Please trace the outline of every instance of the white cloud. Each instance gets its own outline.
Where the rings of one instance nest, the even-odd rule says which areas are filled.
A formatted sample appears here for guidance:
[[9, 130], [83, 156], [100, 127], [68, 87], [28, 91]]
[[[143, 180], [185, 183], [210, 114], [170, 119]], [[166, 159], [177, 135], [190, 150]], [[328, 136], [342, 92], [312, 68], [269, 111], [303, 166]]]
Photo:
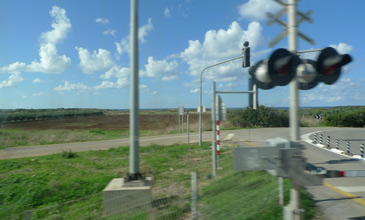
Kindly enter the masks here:
[[67, 38], [67, 35], [71, 28], [71, 24], [69, 19], [66, 15], [66, 11], [58, 6], [53, 6], [50, 14], [53, 19], [51, 25], [53, 28], [53, 30], [46, 32], [42, 33], [40, 39], [40, 45], [39, 52], [40, 60], [39, 62], [35, 61], [28, 65], [24, 63], [18, 62], [13, 63], [7, 66], [0, 68], [0, 72], [6, 72], [10, 74], [9, 79], [4, 81], [0, 83], [0, 88], [9, 87], [15, 86], [24, 80], [21, 75], [21, 72], [30, 72], [53, 73], [61, 73], [65, 71], [67, 67], [71, 64], [71, 59], [63, 55], [58, 55], [58, 53], [56, 45], [60, 43]]
[[199, 88], [194, 88], [196, 89], [192, 89], [191, 88], [190, 93], [196, 94], [199, 93], [200, 89], [199, 91]]
[[171, 17], [171, 14], [169, 9], [167, 8], [165, 8], [164, 12], [164, 16], [167, 17]]
[[80, 60], [80, 62], [79, 66], [82, 72], [89, 74], [99, 72], [103, 72], [107, 71], [115, 65], [115, 64], [110, 52], [104, 49], [99, 49], [98, 52], [94, 51], [92, 55], [88, 50], [81, 47], [75, 47], [75, 48], [78, 52]]
[[38, 78], [35, 79], [31, 82], [36, 83], [42, 83], [46, 82]]
[[45, 93], [43, 92], [38, 92], [40, 93], [35, 93], [31, 95], [34, 97], [45, 96]]
[[110, 22], [109, 19], [105, 18], [96, 18], [95, 22], [98, 23], [102, 24], [106, 24]]
[[353, 48], [352, 46], [345, 43], [340, 43], [337, 45], [333, 44], [329, 46], [334, 48], [341, 54], [347, 54], [351, 52], [352, 52]]
[[91, 89], [91, 88], [87, 86], [82, 83], [77, 83], [73, 84], [68, 82], [69, 81], [64, 81], [64, 85], [60, 85], [53, 89], [53, 90], [57, 92], [70, 91], [84, 92], [92, 90]]
[[64, 72], [67, 67], [71, 64], [71, 59], [63, 55], [59, 55], [57, 50], [56, 45], [62, 42], [66, 37], [71, 28], [71, 24], [69, 19], [66, 15], [66, 11], [58, 6], [54, 6], [50, 12], [51, 17], [53, 17], [53, 21], [51, 25], [54, 30], [47, 32], [41, 34], [41, 43], [39, 51], [40, 58], [40, 62], [33, 61], [27, 68], [29, 72], [55, 73], [60, 73]]
[[154, 91], [150, 94], [152, 95], [156, 95], [157, 93], [157, 91]]
[[[120, 42], [117, 42], [115, 43], [117, 48], [117, 53], [116, 55], [118, 59], [120, 55], [124, 53], [128, 53], [130, 50], [130, 37], [129, 35], [123, 38], [122, 38]], [[148, 20], [148, 23], [140, 27], [138, 32], [139, 40], [141, 43], [145, 43], [146, 41], [146, 39], [145, 39], [148, 33], [154, 28], [152, 23], [152, 19], [150, 17]]]
[[105, 31], [104, 30], [103, 35], [108, 35], [115, 36], [115, 33], [118, 31], [114, 29], [109, 29]]
[[139, 41], [143, 43], [146, 42], [145, 38], [150, 31], [153, 30], [154, 26], [153, 28], [152, 20], [150, 17], [148, 20], [148, 23], [139, 28], [138, 33]]
[[130, 69], [128, 68], [117, 66], [116, 65], [113, 67], [104, 74], [101, 75], [100, 78], [105, 79], [110, 79], [113, 77], [117, 79], [117, 81], [116, 82], [108, 81], [104, 81], [99, 85], [95, 87], [95, 89], [99, 89], [118, 88], [122, 88], [128, 85], [129, 83], [128, 77], [130, 74]]
[[147, 89], [149, 87], [147, 85], [141, 84], [140, 86], [139, 84], [139, 89]]
[[14, 73], [10, 73], [10, 75], [8, 79], [9, 80], [5, 80], [1, 82], [0, 83], [0, 88], [13, 87], [17, 85], [24, 80], [19, 72], [12, 72]]
[[249, 0], [248, 2], [238, 6], [238, 12], [241, 18], [246, 18], [252, 20], [264, 20], [266, 17], [266, 12], [274, 12], [281, 8], [279, 4], [272, 0]]
[[[324, 106], [327, 104], [333, 104], [338, 105], [335, 103], [344, 100], [348, 100], [346, 101], [355, 100], [365, 100], [363, 94], [363, 89], [361, 83], [356, 82], [349, 78], [342, 78], [333, 85], [329, 85], [321, 84], [311, 90], [301, 92], [301, 103], [308, 105], [320, 105]], [[341, 103], [337, 104], [341, 106]]]
[[[242, 43], [247, 40], [250, 42], [251, 52], [255, 49], [262, 40], [262, 27], [260, 23], [256, 22], [251, 22], [248, 26], [247, 30], [243, 30], [237, 21], [232, 23], [227, 30], [220, 29], [219, 31], [211, 30], [206, 32], [204, 41], [202, 44], [197, 40], [189, 40], [189, 47], [187, 48], [180, 54], [182, 59], [189, 65], [190, 74], [194, 76], [198, 76], [204, 68], [210, 65], [224, 61], [241, 55]], [[241, 77], [244, 77], [245, 70], [241, 66], [240, 60], [232, 62], [215, 67], [207, 71], [204, 75], [204, 77], [218, 81], [223, 81], [236, 80]]]
[[148, 57], [148, 62], [145, 66], [146, 70], [145, 71], [141, 71], [141, 75], [143, 76], [154, 77], [161, 77], [161, 79], [165, 81], [177, 79], [180, 73], [178, 69], [179, 63], [175, 60], [169, 62], [165, 60], [154, 60], [152, 56]]

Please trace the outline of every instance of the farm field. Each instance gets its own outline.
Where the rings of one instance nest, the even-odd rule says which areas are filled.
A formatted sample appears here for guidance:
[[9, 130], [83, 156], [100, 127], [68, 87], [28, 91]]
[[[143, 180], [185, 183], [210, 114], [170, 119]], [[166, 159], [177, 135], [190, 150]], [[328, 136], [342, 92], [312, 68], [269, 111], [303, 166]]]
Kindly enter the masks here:
[[[127, 111], [107, 111], [100, 115], [95, 115], [71, 117], [62, 117], [54, 119], [46, 119], [26, 121], [21, 121], [6, 123], [0, 123], [0, 148], [49, 144], [67, 143], [71, 142], [90, 141], [94, 141], [129, 137], [129, 115]], [[140, 136], [147, 136], [178, 133], [178, 121], [177, 112], [162, 111], [142, 111], [140, 115]], [[198, 120], [199, 116], [196, 112], [189, 115], [189, 131], [198, 131]], [[203, 128], [207, 129], [211, 127], [210, 114], [207, 113], [203, 115]], [[184, 129], [186, 129], [186, 114], [184, 120]]]

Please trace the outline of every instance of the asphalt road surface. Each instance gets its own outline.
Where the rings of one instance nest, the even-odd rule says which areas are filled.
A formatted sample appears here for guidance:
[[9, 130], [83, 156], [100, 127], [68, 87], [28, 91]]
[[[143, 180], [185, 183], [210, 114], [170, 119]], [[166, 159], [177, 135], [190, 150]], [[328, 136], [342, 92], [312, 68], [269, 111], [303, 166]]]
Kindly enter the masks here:
[[[330, 178], [324, 179], [324, 186], [307, 187], [307, 190], [312, 194], [321, 213], [321, 218], [325, 220], [359, 219], [365, 219], [365, 177], [354, 177], [352, 178]], [[303, 139], [308, 139], [301, 141], [305, 146], [304, 154], [308, 162], [325, 168], [329, 170], [365, 170], [365, 164], [364, 160], [355, 159], [326, 150], [309, 143], [315, 133], [322, 134], [325, 145], [327, 136], [331, 136], [331, 147], [334, 148], [336, 138], [340, 139], [341, 150], [345, 151], [345, 142], [350, 140], [351, 146], [351, 153], [356, 154], [360, 154], [360, 144], [365, 142], [365, 129], [343, 128], [301, 128], [300, 131]], [[0, 150], [0, 159], [4, 159], [28, 157], [60, 153], [64, 150], [70, 149], [74, 152], [93, 150], [106, 150], [106, 149], [129, 145], [129, 139], [116, 139], [112, 140], [76, 143], [9, 148]], [[265, 141], [266, 139], [278, 137], [289, 138], [289, 128], [264, 128], [258, 129], [227, 130], [221, 132], [221, 137], [222, 147], [224, 147], [224, 142], [236, 143], [245, 147], [259, 147], [266, 146]], [[153, 144], [167, 145], [177, 143], [187, 143], [187, 134], [180, 134], [178, 135], [167, 135], [151, 137], [140, 137], [140, 146], [146, 146]], [[203, 141], [212, 141], [212, 132], [203, 132]], [[196, 132], [190, 135], [190, 142], [198, 142], [199, 135]]]

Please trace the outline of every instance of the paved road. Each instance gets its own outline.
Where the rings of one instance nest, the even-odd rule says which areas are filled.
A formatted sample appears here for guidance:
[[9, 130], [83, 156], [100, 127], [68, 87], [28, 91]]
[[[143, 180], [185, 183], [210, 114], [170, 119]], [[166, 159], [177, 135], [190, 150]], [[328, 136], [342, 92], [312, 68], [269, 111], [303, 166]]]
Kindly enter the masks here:
[[[325, 186], [308, 187], [309, 192], [313, 195], [317, 205], [323, 215], [322, 218], [326, 220], [347, 219], [365, 219], [365, 188], [365, 178], [338, 178], [324, 179]], [[91, 150], [103, 150], [115, 147], [124, 146], [128, 146], [130, 139], [114, 139], [116, 140], [63, 144], [11, 148], [0, 150], [0, 159], [26, 157], [58, 153], [70, 149], [75, 152]], [[365, 163], [358, 160], [339, 155], [317, 147], [302, 141], [306, 148], [304, 154], [309, 162], [327, 169], [352, 170], [365, 170]], [[265, 146], [265, 139], [278, 137], [289, 138], [289, 128], [265, 128], [261, 129], [253, 129], [229, 130], [221, 132], [221, 141], [230, 136], [229, 141], [247, 147], [258, 147]], [[324, 137], [330, 135], [332, 139], [332, 146], [335, 142], [333, 140], [338, 137], [343, 141], [350, 139], [354, 146], [362, 142], [365, 136], [365, 129], [337, 128], [301, 128], [301, 134], [306, 134], [316, 132], [322, 133]], [[154, 143], [165, 145], [176, 143], [187, 143], [187, 137], [185, 133], [184, 135], [170, 135], [140, 138], [140, 146], [147, 146]], [[212, 132], [203, 132], [203, 141], [211, 141]], [[191, 142], [198, 142], [198, 134], [195, 133], [190, 135]], [[306, 136], [313, 139], [313, 134]], [[357, 153], [354, 147], [354, 153]], [[354, 199], [350, 197], [358, 197]]]

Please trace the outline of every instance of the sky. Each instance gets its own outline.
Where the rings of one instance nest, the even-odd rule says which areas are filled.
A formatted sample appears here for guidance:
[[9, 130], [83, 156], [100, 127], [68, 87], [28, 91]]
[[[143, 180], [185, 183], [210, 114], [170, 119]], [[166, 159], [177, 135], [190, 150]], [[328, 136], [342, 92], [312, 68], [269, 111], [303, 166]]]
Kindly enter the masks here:
[[[29, 108], [84, 108], [129, 109], [130, 105], [130, 0], [1, 0], [0, 5], [0, 109]], [[141, 109], [160, 108], [177, 108], [181, 106], [188, 108], [196, 108], [199, 104], [199, 75], [205, 67], [242, 55], [242, 43], [248, 39], [251, 49], [251, 65], [263, 59], [267, 59], [274, 50], [280, 48], [288, 48], [288, 41], [286, 37], [271, 49], [268, 45], [270, 41], [283, 31], [283, 27], [275, 23], [268, 26], [266, 12], [275, 13], [283, 7], [271, 0], [139, 0], [139, 105]], [[332, 46], [340, 53], [349, 53], [354, 60], [344, 68], [339, 80], [333, 85], [320, 84], [309, 91], [299, 91], [299, 106], [307, 107], [365, 105], [365, 48], [364, 40], [365, 0], [342, 1], [322, 0], [305, 0], [298, 3], [297, 9], [303, 12], [312, 10], [313, 23], [302, 22], [297, 29], [316, 41], [316, 45], [312, 45], [298, 38], [298, 50], [318, 49]], [[211, 68], [203, 74], [203, 105], [210, 109], [212, 97], [212, 81], [216, 82], [218, 91], [248, 91], [248, 68], [242, 68], [242, 60], [236, 60], [226, 64]], [[268, 90], [259, 90], [259, 104], [271, 107], [289, 107], [289, 86], [278, 87]], [[222, 99], [228, 108], [246, 107], [248, 103], [248, 94], [222, 94]], [[317, 60], [318, 53], [307, 53], [302, 57]], [[283, 15], [282, 20], [287, 21], [287, 16]]]

